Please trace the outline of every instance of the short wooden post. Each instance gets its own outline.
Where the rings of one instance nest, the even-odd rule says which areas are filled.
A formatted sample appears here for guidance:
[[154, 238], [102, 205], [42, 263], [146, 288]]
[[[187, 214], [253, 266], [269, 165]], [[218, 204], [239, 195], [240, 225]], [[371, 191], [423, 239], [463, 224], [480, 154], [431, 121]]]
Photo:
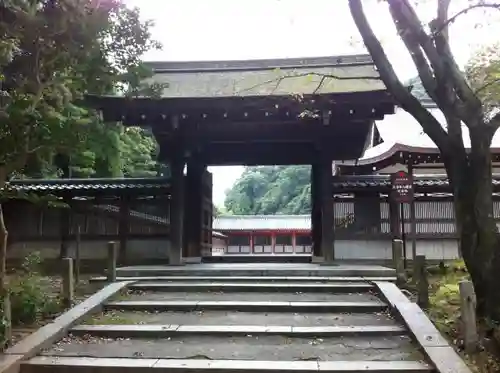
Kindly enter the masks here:
[[11, 341], [12, 339], [13, 334], [12, 329], [12, 316], [11, 299], [10, 294], [8, 291], [4, 294], [3, 301], [3, 307], [4, 329], [4, 339], [3, 343], [7, 343]]
[[108, 242], [108, 257], [107, 274], [107, 278], [108, 282], [115, 282], [116, 280], [116, 276], [117, 254], [117, 247], [116, 242]]
[[397, 284], [403, 284], [406, 280], [405, 275], [403, 255], [403, 244], [402, 240], [398, 239], [393, 239], [392, 244], [392, 254], [394, 263], [394, 267], [396, 272], [396, 278]]
[[74, 297], [74, 292], [73, 259], [66, 257], [62, 259], [63, 265], [62, 297], [63, 303], [65, 307], [71, 307], [73, 303]]
[[476, 320], [476, 305], [477, 303], [474, 288], [472, 282], [468, 281], [461, 281], [459, 284], [461, 307], [461, 316], [464, 339], [465, 352], [470, 353], [476, 351], [479, 339], [478, 334]]
[[80, 254], [81, 240], [81, 227], [79, 224], [77, 227], [76, 237], [75, 256], [75, 284], [78, 285], [80, 280], [80, 274], [81, 258]]
[[424, 308], [428, 308], [429, 304], [429, 287], [427, 273], [426, 263], [426, 259], [425, 255], [417, 255], [414, 260], [413, 267], [413, 275], [417, 289], [417, 303], [420, 307]]

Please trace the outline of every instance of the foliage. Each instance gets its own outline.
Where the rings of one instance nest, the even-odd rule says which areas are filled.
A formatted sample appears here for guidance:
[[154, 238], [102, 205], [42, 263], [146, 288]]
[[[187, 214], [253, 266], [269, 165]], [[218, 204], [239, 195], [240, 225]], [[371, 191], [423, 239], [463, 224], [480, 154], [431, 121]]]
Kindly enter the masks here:
[[160, 46], [150, 38], [150, 22], [141, 22], [137, 9], [129, 9], [117, 0], [99, 1], [60, 0], [54, 2], [13, 0], [1, 6], [0, 39], [4, 40], [0, 46], [0, 70], [3, 76], [0, 133], [0, 164], [6, 168], [6, 174], [22, 170], [31, 157], [35, 157], [34, 164], [40, 164], [41, 175], [55, 173], [51, 160], [57, 153], [65, 153], [75, 158], [75, 171], [80, 175], [100, 174], [90, 165], [109, 160], [109, 164], [105, 166], [111, 174], [130, 173], [130, 165], [124, 166], [117, 161], [129, 150], [125, 159], [132, 157], [138, 158], [139, 149], [130, 152], [130, 141], [138, 138], [138, 132], [121, 136], [122, 130], [107, 128], [94, 113], [77, 105], [77, 100], [87, 93], [101, 94], [122, 91], [132, 94], [146, 89], [141, 82], [149, 73], [142, 65], [140, 59], [144, 52]]
[[[7, 179], [16, 175], [41, 176], [58, 175], [56, 158], [62, 154], [70, 159], [69, 165], [78, 175], [133, 175], [151, 171], [151, 161], [146, 155], [154, 156], [154, 146], [141, 131], [125, 131], [118, 126], [107, 127], [95, 112], [82, 107], [81, 100], [86, 94], [99, 94], [122, 93], [130, 95], [141, 94], [154, 94], [161, 86], [148, 86], [142, 83], [151, 74], [141, 63], [141, 56], [149, 50], [160, 46], [150, 37], [151, 22], [141, 22], [138, 9], [129, 9], [119, 0], [5, 0], [0, 3], [0, 189], [6, 199], [4, 186]], [[34, 279], [28, 276], [13, 288], [13, 316], [24, 315], [17, 321], [28, 322], [46, 305], [38, 296], [43, 293], [36, 287]], [[6, 300], [5, 265], [7, 232], [0, 203], [0, 297]], [[134, 140], [142, 140], [136, 149], [132, 147]]]
[[13, 325], [27, 325], [32, 324], [41, 319], [55, 314], [63, 310], [59, 299], [47, 295], [46, 289], [44, 286], [45, 278], [39, 274], [39, 267], [41, 263], [40, 254], [35, 252], [30, 254], [23, 260], [22, 269], [11, 278], [9, 289], [11, 298], [12, 316]]
[[435, 268], [429, 267], [430, 301], [430, 307], [426, 310], [429, 316], [439, 330], [444, 334], [463, 356], [465, 360], [472, 372], [483, 373], [495, 373], [499, 371], [500, 367], [500, 360], [497, 347], [495, 343], [491, 343], [491, 327], [482, 323], [479, 319], [478, 328], [480, 336], [480, 348], [475, 352], [467, 356], [463, 350], [463, 333], [460, 315], [460, 303], [459, 282], [464, 281], [469, 281], [470, 277], [467, 271], [463, 260], [457, 260], [445, 265], [444, 268]]
[[279, 214], [305, 214], [310, 213], [311, 209], [310, 192], [310, 173], [311, 171], [309, 166], [260, 166], [258, 167], [247, 167], [240, 178], [226, 195], [225, 206], [228, 213], [241, 215], [246, 214], [268, 215]]
[[467, 65], [465, 71], [471, 85], [484, 104], [488, 112], [498, 110], [500, 103], [500, 43], [496, 43], [496, 44], [485, 46], [478, 51], [470, 60]]

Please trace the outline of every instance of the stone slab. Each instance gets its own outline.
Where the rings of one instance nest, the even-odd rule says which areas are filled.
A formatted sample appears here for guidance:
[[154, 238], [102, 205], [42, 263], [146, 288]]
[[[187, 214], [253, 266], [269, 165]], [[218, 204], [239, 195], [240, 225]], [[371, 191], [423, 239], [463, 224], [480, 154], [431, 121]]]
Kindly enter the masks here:
[[[58, 358], [38, 357], [23, 365], [23, 373], [43, 373], [47, 372], [64, 373], [76, 371], [80, 373], [93, 373], [104, 370], [108, 373], [133, 372], [138, 373], [151, 371], [156, 372], [181, 372], [185, 373], [192, 372], [231, 372], [258, 373], [262, 372], [285, 373], [293, 372], [300, 373], [320, 372], [345, 373], [363, 372], [376, 373], [415, 373], [432, 372], [431, 368], [424, 363], [416, 361], [395, 361], [391, 362], [369, 361], [338, 361], [333, 363], [329, 362], [303, 361], [252, 361], [230, 360], [194, 360], [142, 359], [104, 359], [64, 357]], [[97, 370], [100, 366], [105, 369]]]
[[169, 336], [176, 336], [182, 334], [234, 335], [273, 334], [302, 337], [306, 336], [325, 337], [330, 337], [352, 335], [402, 335], [406, 333], [406, 328], [399, 326], [333, 326], [311, 327], [302, 327], [275, 325], [81, 325], [71, 328], [70, 333], [75, 336], [89, 335], [94, 336], [118, 338], [163, 338]]
[[396, 288], [399, 292], [395, 290], [393, 284], [381, 283], [375, 283], [382, 295], [392, 307], [395, 313], [405, 324], [411, 334], [421, 347], [424, 353], [439, 373], [472, 373], [466, 365], [464, 361], [448, 343], [429, 319], [423, 310], [416, 304], [409, 301], [400, 290]]
[[323, 264], [325, 262], [325, 258], [320, 256], [312, 256], [311, 259], [311, 263], [314, 264]]
[[104, 302], [133, 282], [125, 281], [110, 284], [85, 300], [76, 306], [72, 308], [55, 319], [50, 323], [42, 327], [5, 351], [4, 354], [23, 355], [27, 358], [32, 357], [44, 348], [48, 347], [57, 340], [64, 336], [71, 327], [81, 321], [90, 313], [100, 310]]
[[395, 276], [395, 270], [390, 268], [376, 265], [367, 265], [341, 264], [325, 265], [309, 263], [203, 263], [199, 264], [188, 264], [184, 266], [135, 266], [118, 268], [117, 276], [157, 276], [180, 275], [202, 276], [206, 275], [247, 276], [332, 276], [346, 277], [350, 276], [365, 277]]
[[378, 281], [373, 283], [379, 290], [380, 294], [391, 307], [394, 307], [396, 303], [401, 304], [406, 303], [410, 304], [411, 302], [405, 295], [397, 286], [396, 284], [389, 282], [378, 282]]
[[338, 293], [361, 292], [367, 292], [373, 289], [374, 285], [362, 282], [358, 283], [302, 283], [280, 282], [261, 283], [259, 282], [238, 283], [224, 282], [142, 282], [130, 285], [130, 289], [146, 291], [208, 291], [241, 292], [261, 292], [265, 291], [288, 292], [321, 292]]
[[471, 371], [465, 363], [455, 351], [449, 346], [442, 346], [440, 347], [424, 347], [424, 351], [428, 358], [437, 369], [439, 373], [471, 373]]
[[368, 326], [372, 325], [385, 326], [400, 326], [387, 312], [367, 313], [349, 313], [309, 312], [305, 313], [289, 312], [238, 312], [223, 310], [198, 310], [189, 312], [178, 311], [158, 312], [110, 311], [99, 316], [95, 316], [87, 323], [94, 324], [135, 324], [150, 325], [167, 324], [190, 325], [200, 324], [207, 325], [285, 325], [317, 327], [338, 326]]
[[[203, 276], [153, 276], [123, 277], [118, 277], [116, 281], [127, 281], [125, 280], [144, 281], [166, 281], [171, 282], [175, 281], [186, 282], [195, 282], [206, 281], [213, 282], [217, 281], [234, 282], [251, 282], [260, 281], [261, 283], [284, 282], [303, 282], [307, 283], [338, 282], [344, 283], [369, 282], [379, 281], [380, 282], [391, 282], [396, 280], [396, 276], [376, 277], [368, 277], [352, 276], [348, 277], [328, 276], [251, 276], [218, 276], [207, 275]], [[91, 278], [90, 282], [103, 282], [107, 281], [107, 278], [103, 276], [100, 276]]]
[[198, 264], [202, 262], [202, 258], [200, 257], [183, 257], [182, 260], [183, 263], [188, 264]]
[[68, 373], [72, 372], [85, 373], [94, 373], [103, 372], [112, 373], [114, 372], [119, 373], [123, 372], [138, 373], [148, 372], [160, 359], [134, 359], [130, 358], [120, 359], [112, 358], [108, 359], [72, 357], [46, 357], [40, 356], [34, 358], [27, 362], [22, 364], [21, 369], [21, 373]]
[[182, 334], [178, 336], [152, 339], [146, 338], [99, 338], [87, 336], [80, 338], [66, 338], [54, 345], [52, 349], [43, 351], [40, 355], [49, 356], [80, 356], [106, 358], [119, 358], [136, 357], [145, 358], [226, 360], [236, 359], [240, 360], [297, 361], [347, 361], [369, 360], [388, 361], [411, 361], [424, 359], [423, 355], [418, 351], [418, 347], [409, 336], [365, 336], [361, 335], [334, 337], [293, 337], [285, 335], [271, 335], [253, 334], [232, 336], [222, 335], [206, 335]]
[[322, 292], [318, 293], [310, 292], [282, 292], [278, 291], [270, 292], [232, 292], [216, 291], [212, 292], [202, 291], [194, 292], [190, 291], [176, 292], [163, 292], [159, 291], [153, 292], [136, 291], [128, 294], [127, 298], [121, 300], [138, 301], [182, 301], [186, 300], [193, 301], [225, 301], [238, 302], [242, 301], [249, 302], [267, 302], [271, 300], [274, 302], [351, 302], [381, 301], [379, 297], [368, 292], [360, 293], [340, 293]]
[[3, 355], [4, 354], [0, 355], [0, 373], [16, 373], [19, 371], [21, 364], [24, 359], [24, 355], [20, 354], [13, 354]]
[[299, 335], [306, 336], [327, 336], [331, 337], [336, 336], [342, 336], [357, 335], [361, 336], [376, 335], [403, 335], [407, 333], [407, 329], [401, 326], [381, 326], [370, 325], [366, 326], [332, 326], [308, 327], [292, 326], [292, 333], [297, 336]]
[[284, 302], [263, 301], [259, 302], [247, 301], [117, 301], [105, 304], [105, 309], [110, 310], [160, 311], [179, 310], [227, 310], [250, 311], [287, 312], [312, 312], [316, 311], [327, 312], [379, 312], [387, 310], [387, 305], [381, 302], [374, 302], [370, 301], [360, 302]]
[[397, 304], [397, 310], [399, 315], [410, 330], [417, 331], [417, 333], [413, 333], [419, 344], [424, 347], [450, 347], [448, 342], [440, 333], [422, 309], [415, 303], [401, 304]]

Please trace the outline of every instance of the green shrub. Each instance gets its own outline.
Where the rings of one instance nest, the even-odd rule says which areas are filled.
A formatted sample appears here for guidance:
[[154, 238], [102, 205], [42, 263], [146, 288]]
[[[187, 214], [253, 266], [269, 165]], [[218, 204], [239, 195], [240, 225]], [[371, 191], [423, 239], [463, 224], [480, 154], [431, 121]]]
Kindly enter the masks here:
[[32, 324], [42, 318], [61, 311], [61, 303], [59, 299], [54, 297], [47, 293], [46, 279], [40, 275], [38, 270], [40, 266], [41, 262], [39, 253], [30, 253], [24, 260], [21, 268], [15, 276], [11, 279], [10, 286], [12, 317], [12, 322], [14, 325], [25, 324]]

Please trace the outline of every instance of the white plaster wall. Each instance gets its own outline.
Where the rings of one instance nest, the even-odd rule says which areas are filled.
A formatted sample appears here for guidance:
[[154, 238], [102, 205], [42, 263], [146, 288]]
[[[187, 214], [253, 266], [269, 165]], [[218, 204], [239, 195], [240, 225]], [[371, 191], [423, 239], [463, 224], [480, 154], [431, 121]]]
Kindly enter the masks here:
[[[169, 254], [170, 244], [168, 240], [130, 240], [127, 244], [127, 259], [137, 258], [144, 259], [167, 259]], [[29, 253], [39, 251], [43, 259], [54, 259], [59, 257], [60, 249], [60, 241], [50, 241], [48, 242], [37, 242], [15, 243], [9, 246], [8, 253], [8, 258], [17, 259], [26, 257]], [[80, 255], [81, 259], [105, 259], [107, 256], [107, 241], [87, 241], [80, 244]], [[69, 255], [75, 258], [75, 253], [76, 243], [69, 243]]]
[[[392, 258], [391, 240], [371, 240], [367, 241], [355, 240], [335, 240], [335, 255], [336, 259], [357, 260], [367, 260], [371, 259], [376, 260], [384, 260]], [[417, 241], [417, 255], [425, 255], [428, 260], [447, 260], [458, 259], [460, 256], [457, 241], [449, 239], [445, 240], [421, 240]], [[406, 243], [407, 258], [412, 260], [412, 244], [409, 239]]]

